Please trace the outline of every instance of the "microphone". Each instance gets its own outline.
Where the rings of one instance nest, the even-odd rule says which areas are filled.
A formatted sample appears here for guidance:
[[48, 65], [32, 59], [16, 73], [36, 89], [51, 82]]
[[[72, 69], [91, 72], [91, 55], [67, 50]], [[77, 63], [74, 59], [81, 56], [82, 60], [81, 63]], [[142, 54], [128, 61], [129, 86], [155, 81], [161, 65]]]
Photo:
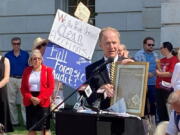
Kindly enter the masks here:
[[92, 95], [92, 90], [88, 84], [85, 84], [81, 85], [81, 86], [78, 90], [79, 94], [85, 97], [90, 97], [91, 93]]
[[90, 97], [90, 96], [92, 93], [92, 91], [89, 85], [88, 84], [84, 84], [82, 85], [77, 89], [80, 95], [79, 99], [78, 100], [74, 106], [73, 109], [78, 110], [82, 104], [82, 101], [84, 97], [88, 97], [86, 98]]
[[[89, 80], [98, 72], [106, 65], [113, 62], [114, 60], [114, 58], [108, 58], [107, 60], [102, 63], [102, 64], [97, 67], [92, 71], [91, 76], [88, 80], [88, 81], [87, 81], [77, 89], [80, 95], [80, 96], [78, 100], [74, 106], [73, 108], [74, 110], [78, 110], [82, 104], [83, 98], [86, 97], [86, 98], [90, 97], [90, 96], [92, 93], [92, 91], [89, 85], [85, 83], [88, 83]], [[93, 108], [92, 108], [93, 110], [98, 111], [100, 106], [100, 103], [103, 97], [103, 93], [99, 93], [97, 98], [97, 102], [96, 100], [95, 104], [93, 104]]]
[[[82, 104], [83, 97], [88, 97], [86, 98], [90, 97], [90, 96], [92, 93], [92, 91], [89, 85], [85, 83], [89, 82], [87, 81], [77, 89], [80, 95], [79, 99], [78, 100], [74, 106], [73, 109], [78, 110], [79, 108]], [[98, 72], [106, 65], [113, 62], [114, 60], [114, 58], [109, 58], [105, 61], [99, 66], [94, 69], [91, 75], [91, 77], [93, 76]], [[99, 108], [101, 99], [98, 97], [99, 100], [98, 103], [96, 103], [94, 108]], [[100, 97], [102, 97], [101, 95]]]
[[[98, 93], [97, 94], [97, 98], [95, 102], [93, 104], [91, 109], [93, 109], [95, 111], [99, 112], [100, 108], [99, 110], [100, 106], [100, 104], [104, 96], [104, 92], [100, 92]], [[109, 58], [105, 61], [99, 66], [94, 69], [92, 73], [93, 75], [92, 76], [96, 74], [98, 72], [106, 65], [113, 62], [114, 60], [115, 59], [111, 57]], [[104, 81], [105, 82], [106, 82], [104, 77], [102, 75], [102, 77]]]
[[109, 58], [105, 61], [99, 66], [94, 69], [92, 73], [95, 73], [102, 69], [104, 66], [108, 64], [113, 62], [114, 60], [114, 58], [110, 58], [112, 57]]

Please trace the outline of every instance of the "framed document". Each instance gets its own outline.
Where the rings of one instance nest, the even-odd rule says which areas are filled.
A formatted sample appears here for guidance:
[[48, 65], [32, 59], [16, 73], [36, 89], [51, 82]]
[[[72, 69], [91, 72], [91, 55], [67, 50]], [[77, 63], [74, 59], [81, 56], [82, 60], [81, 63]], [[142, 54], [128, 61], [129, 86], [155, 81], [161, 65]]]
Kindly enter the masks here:
[[117, 62], [114, 70], [115, 70], [113, 77], [113, 83], [115, 90], [114, 96], [111, 100], [111, 105], [112, 105], [122, 98], [124, 98], [126, 105], [127, 113], [128, 113], [140, 116], [140, 117], [144, 116], [144, 111], [146, 95], [147, 84], [148, 76], [149, 63], [145, 62], [134, 62], [124, 65], [121, 64]]

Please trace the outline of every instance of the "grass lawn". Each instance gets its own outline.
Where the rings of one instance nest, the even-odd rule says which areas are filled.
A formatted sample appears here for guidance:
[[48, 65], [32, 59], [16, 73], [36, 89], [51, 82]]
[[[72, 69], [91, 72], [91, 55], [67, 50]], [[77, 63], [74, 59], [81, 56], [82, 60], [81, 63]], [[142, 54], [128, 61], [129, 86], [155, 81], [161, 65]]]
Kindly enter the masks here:
[[[9, 135], [27, 135], [28, 132], [23, 124], [19, 125], [21, 126], [15, 127], [14, 128], [14, 132], [11, 132], [7, 134]], [[55, 126], [54, 121], [51, 120], [51, 131], [52, 135], [55, 135]], [[38, 135], [40, 135], [40, 132], [38, 132]]]
[[[23, 123], [22, 116], [20, 112], [21, 112], [20, 109], [20, 105], [17, 105], [19, 114], [20, 124], [20, 125], [16, 127], [12, 127], [14, 128], [14, 132], [11, 132], [7, 134], [9, 135], [27, 135], [28, 131], [27, 132], [26, 128]], [[50, 123], [51, 129], [51, 131], [52, 135], [55, 135], [55, 124], [53, 120], [51, 120], [51, 125]], [[38, 132], [38, 135], [40, 135], [40, 132]]]
[[24, 126], [20, 126], [18, 127], [14, 127], [14, 132], [11, 132], [8, 134], [13, 135], [27, 135], [27, 131]]
[[[27, 131], [24, 127], [16, 127], [15, 129], [14, 127], [14, 132], [11, 132], [7, 134], [9, 135], [27, 135], [28, 132]], [[52, 135], [55, 135], [55, 131], [53, 131], [51, 130]], [[37, 135], [41, 135], [41, 133], [39, 132], [37, 132]]]

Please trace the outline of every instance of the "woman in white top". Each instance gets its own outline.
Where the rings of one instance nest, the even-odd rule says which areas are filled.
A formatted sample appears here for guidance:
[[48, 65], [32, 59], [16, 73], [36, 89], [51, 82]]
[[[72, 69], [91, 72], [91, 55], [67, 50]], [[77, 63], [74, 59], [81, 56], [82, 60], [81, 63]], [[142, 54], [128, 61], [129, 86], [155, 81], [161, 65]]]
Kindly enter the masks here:
[[[51, 134], [50, 133], [49, 131], [50, 127], [50, 118], [48, 114], [49, 114], [50, 110], [50, 98], [52, 95], [54, 88], [54, 77], [52, 72], [52, 68], [43, 65], [42, 60], [42, 56], [39, 50], [33, 50], [31, 55], [29, 59], [30, 66], [25, 69], [23, 73], [21, 86], [21, 90], [23, 97], [23, 102], [25, 106], [26, 112], [26, 128], [29, 130], [28, 135], [36, 135], [36, 131], [42, 131], [42, 134], [47, 135]], [[34, 126], [37, 123], [45, 116], [46, 116], [46, 118], [43, 122], [38, 124], [39, 125]], [[32, 130], [33, 125], [34, 127]]]
[[[55, 88], [53, 94], [51, 98], [51, 109], [54, 109], [54, 107], [64, 100], [63, 91], [63, 83], [59, 82], [61, 81], [55, 80]], [[40, 37], [36, 37], [38, 38], [34, 38], [36, 39], [34, 40], [32, 50], [35, 50], [36, 49], [40, 51], [43, 56], [45, 51], [45, 50], [48, 43], [48, 40]], [[58, 108], [58, 109], [60, 108], [64, 108], [64, 103]]]
[[178, 56], [179, 61], [175, 66], [171, 81], [171, 84], [175, 91], [176, 90], [180, 90], [180, 49], [179, 47], [177, 58]]

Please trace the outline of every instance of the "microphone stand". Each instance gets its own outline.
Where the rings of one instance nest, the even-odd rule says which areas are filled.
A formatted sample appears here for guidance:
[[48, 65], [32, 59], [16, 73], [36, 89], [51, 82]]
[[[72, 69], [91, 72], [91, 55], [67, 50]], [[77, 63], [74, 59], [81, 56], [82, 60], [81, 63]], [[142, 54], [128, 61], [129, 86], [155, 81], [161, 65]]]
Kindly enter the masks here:
[[[100, 104], [102, 99], [104, 95], [103, 93], [97, 93], [97, 99], [94, 104], [93, 107], [94, 107], [93, 110], [95, 110], [97, 113], [98, 115], [100, 111]], [[103, 82], [106, 83], [107, 81], [104, 77], [104, 76], [101, 72], [99, 73], [102, 78]]]
[[[75, 90], [68, 96], [62, 101], [54, 108], [49, 112], [45, 115], [36, 123], [29, 129], [31, 131], [36, 127], [42, 123], [44, 121], [45, 121], [46, 118], [50, 116], [52, 112], [53, 112], [60, 106], [65, 102], [72, 96], [77, 92], [78, 92], [78, 89], [82, 86], [79, 87]], [[101, 68], [107, 64], [112, 62], [111, 58], [109, 61], [107, 61], [94, 70], [91, 75], [88, 79], [88, 80], [85, 81], [84, 84], [88, 83], [92, 78], [93, 76], [99, 72]], [[45, 130], [43, 127], [43, 134], [45, 135]], [[103, 79], [104, 81], [104, 78]], [[99, 111], [99, 108], [98, 109]]]
[[[44, 121], [45, 121], [46, 118], [49, 117], [52, 112], [53, 112], [66, 101], [78, 91], [79, 90], [76, 90], [74, 91], [62, 101], [54, 108], [46, 115], [44, 116], [36, 123], [29, 129], [31, 131], [36, 127], [42, 123]], [[43, 127], [43, 134], [45, 135], [45, 130]]]

